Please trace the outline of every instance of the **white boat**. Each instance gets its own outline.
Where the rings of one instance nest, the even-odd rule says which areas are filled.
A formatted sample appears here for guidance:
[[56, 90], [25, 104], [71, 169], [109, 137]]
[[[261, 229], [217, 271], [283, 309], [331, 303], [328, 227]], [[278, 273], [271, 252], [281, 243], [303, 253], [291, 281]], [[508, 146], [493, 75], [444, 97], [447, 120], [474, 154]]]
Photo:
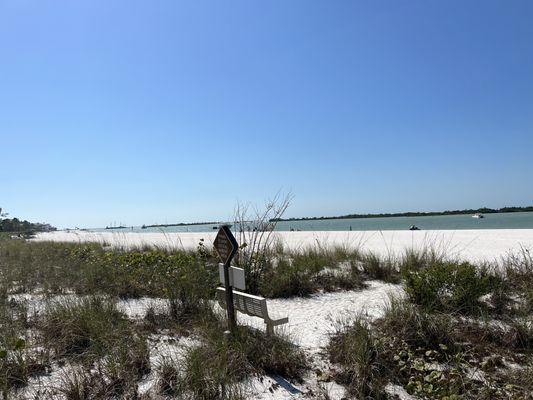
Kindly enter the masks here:
[[477, 214], [472, 215], [472, 218], [480, 219], [484, 218], [484, 215], [480, 213], [475, 213]]

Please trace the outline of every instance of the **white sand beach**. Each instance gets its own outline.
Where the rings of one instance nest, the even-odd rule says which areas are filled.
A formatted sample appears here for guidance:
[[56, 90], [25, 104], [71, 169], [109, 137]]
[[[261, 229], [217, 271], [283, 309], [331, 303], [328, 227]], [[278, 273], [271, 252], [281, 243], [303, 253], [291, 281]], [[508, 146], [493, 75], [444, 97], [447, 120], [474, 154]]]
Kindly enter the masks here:
[[[373, 252], [384, 256], [401, 254], [407, 249], [432, 249], [447, 256], [475, 262], [487, 261], [491, 262], [498, 261], [511, 252], [516, 252], [523, 248], [533, 248], [533, 229], [495, 229], [493, 230], [456, 230], [412, 231], [312, 231], [290, 232], [275, 232], [275, 236], [287, 248], [295, 250], [317, 245], [326, 246], [345, 246]], [[152, 233], [119, 232], [58, 231], [38, 234], [34, 240], [43, 241], [78, 242], [96, 242], [115, 247], [129, 248], [149, 246], [182, 249], [195, 249], [203, 238], [205, 246], [210, 246], [217, 232]]]

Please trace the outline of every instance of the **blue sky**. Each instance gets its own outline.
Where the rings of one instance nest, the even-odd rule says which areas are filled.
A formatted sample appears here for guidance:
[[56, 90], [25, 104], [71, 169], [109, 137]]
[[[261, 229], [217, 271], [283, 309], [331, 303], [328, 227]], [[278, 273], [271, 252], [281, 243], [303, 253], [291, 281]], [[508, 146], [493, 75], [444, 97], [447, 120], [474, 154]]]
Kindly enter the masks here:
[[237, 200], [261, 203], [280, 189], [292, 191], [295, 197], [287, 216], [336, 215], [357, 212], [386, 212], [533, 204], [533, 1], [520, 1], [216, 1], [0, 0], [0, 205], [13, 215], [62, 226], [102, 226], [114, 221], [130, 224], [221, 219], [230, 218]]

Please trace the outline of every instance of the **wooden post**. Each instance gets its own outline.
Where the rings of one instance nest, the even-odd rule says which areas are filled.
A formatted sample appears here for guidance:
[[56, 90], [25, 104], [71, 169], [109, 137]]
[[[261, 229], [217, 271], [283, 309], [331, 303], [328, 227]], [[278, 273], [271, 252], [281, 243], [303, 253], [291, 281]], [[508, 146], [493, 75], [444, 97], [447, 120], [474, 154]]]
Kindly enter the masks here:
[[228, 327], [231, 335], [234, 335], [236, 326], [234, 306], [233, 299], [233, 289], [230, 283], [229, 269], [230, 267], [230, 260], [224, 264], [224, 281], [226, 297], [226, 304]]
[[223, 263], [224, 279], [224, 283], [226, 295], [226, 304], [228, 323], [229, 335], [234, 335], [236, 327], [235, 314], [233, 300], [233, 292], [230, 280], [230, 264], [238, 249], [238, 244], [230, 229], [230, 227], [226, 225], [222, 225], [214, 241], [214, 248], [218, 254], [220, 259]]

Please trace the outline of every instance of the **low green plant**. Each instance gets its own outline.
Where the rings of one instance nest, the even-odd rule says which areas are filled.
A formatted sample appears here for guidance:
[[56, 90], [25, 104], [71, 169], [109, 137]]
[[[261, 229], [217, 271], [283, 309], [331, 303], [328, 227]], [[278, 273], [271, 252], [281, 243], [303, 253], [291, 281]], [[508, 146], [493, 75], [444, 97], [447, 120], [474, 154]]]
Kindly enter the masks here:
[[442, 313], [430, 314], [416, 305], [404, 299], [395, 297], [391, 297], [382, 317], [377, 320], [376, 324], [386, 335], [400, 338], [405, 342], [414, 348], [421, 347], [425, 349], [440, 350], [444, 348], [452, 348], [454, 344], [453, 338], [449, 335], [454, 325], [450, 316]]
[[490, 292], [494, 284], [495, 277], [488, 274], [483, 270], [469, 263], [461, 263], [445, 262], [435, 264], [427, 268], [419, 270], [408, 270], [404, 272], [406, 292], [411, 300], [427, 310], [467, 312], [471, 312], [479, 307], [479, 298]]
[[407, 343], [393, 338], [387, 338], [384, 342], [389, 351], [383, 355], [388, 358], [388, 362], [391, 369], [391, 375], [404, 386], [408, 393], [422, 399], [463, 399], [464, 395], [472, 391], [474, 386], [467, 376], [467, 366], [462, 353], [449, 354], [447, 346], [443, 345], [441, 349], [429, 350], [422, 348], [414, 348]]
[[268, 272], [265, 272], [259, 284], [259, 292], [266, 297], [274, 298], [279, 297], [304, 296], [314, 293], [318, 288], [313, 280], [313, 272], [305, 265], [301, 263], [292, 263], [291, 260], [281, 259], [276, 265], [268, 269]]
[[298, 251], [289, 252], [285, 254], [278, 253], [275, 259], [265, 261], [266, 265], [262, 269], [262, 275], [259, 281], [258, 292], [266, 297], [279, 297], [306, 296], [321, 290], [329, 292], [339, 290], [350, 290], [364, 287], [362, 276], [356, 261], [360, 256], [359, 252], [355, 250], [351, 251], [344, 247], [325, 248], [317, 246]]
[[5, 291], [13, 293], [25, 293], [37, 290], [50, 294], [60, 294], [70, 290], [82, 295], [95, 294], [116, 296], [124, 298], [147, 296], [168, 297], [173, 295], [182, 299], [184, 290], [189, 292], [203, 290], [208, 286], [212, 288], [216, 282], [216, 269], [209, 266], [205, 254], [185, 251], [167, 251], [150, 249], [141, 251], [106, 250], [98, 244], [11, 241], [0, 241], [0, 285]]

